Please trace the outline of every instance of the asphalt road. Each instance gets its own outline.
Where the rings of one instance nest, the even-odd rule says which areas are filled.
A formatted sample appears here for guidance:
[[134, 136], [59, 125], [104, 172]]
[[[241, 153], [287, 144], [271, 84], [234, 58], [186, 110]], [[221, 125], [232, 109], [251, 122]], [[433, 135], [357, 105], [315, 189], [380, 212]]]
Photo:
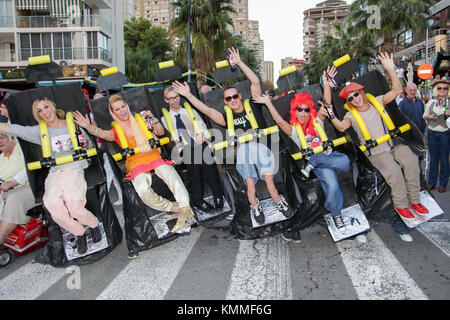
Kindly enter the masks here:
[[[404, 242], [392, 232], [390, 225], [382, 223], [372, 224], [365, 244], [352, 239], [334, 243], [327, 229], [317, 225], [303, 231], [301, 243], [286, 242], [279, 236], [253, 241], [241, 242], [225, 232], [202, 227], [194, 228], [190, 236], [181, 237], [165, 245], [140, 253], [139, 259], [128, 260], [125, 241], [103, 259], [93, 264], [79, 267], [59, 268], [33, 263], [34, 253], [19, 258], [12, 264], [0, 270], [0, 300], [110, 300], [223, 300], [407, 300], [446, 300], [450, 299], [450, 190], [442, 194], [433, 191], [437, 201], [445, 213], [425, 223], [411, 233], [414, 239], [412, 243]], [[118, 208], [119, 220], [123, 219], [120, 208]]]

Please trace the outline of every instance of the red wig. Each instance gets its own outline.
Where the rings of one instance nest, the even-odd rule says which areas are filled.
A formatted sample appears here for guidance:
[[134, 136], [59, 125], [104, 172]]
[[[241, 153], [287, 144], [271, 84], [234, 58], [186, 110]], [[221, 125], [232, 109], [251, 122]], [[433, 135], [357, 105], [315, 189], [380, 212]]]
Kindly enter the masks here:
[[[310, 134], [315, 134], [315, 129], [313, 123], [316, 117], [316, 110], [315, 105], [313, 99], [311, 95], [306, 93], [297, 93], [291, 101], [290, 117], [290, 121], [291, 125], [300, 124], [302, 128], [304, 133], [306, 134], [306, 129], [309, 129]], [[301, 124], [298, 120], [296, 114], [296, 108], [302, 105], [307, 105], [310, 109], [310, 117], [306, 124]]]

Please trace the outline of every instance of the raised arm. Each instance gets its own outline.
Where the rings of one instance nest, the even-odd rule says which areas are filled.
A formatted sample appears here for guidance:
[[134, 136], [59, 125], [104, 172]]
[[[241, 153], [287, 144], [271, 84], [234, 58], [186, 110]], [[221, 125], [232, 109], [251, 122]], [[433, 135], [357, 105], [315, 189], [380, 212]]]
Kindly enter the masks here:
[[337, 72], [335, 67], [334, 66], [330, 67], [330, 65], [325, 72], [324, 70], [322, 77], [323, 89], [323, 97], [326, 103], [328, 104], [332, 104], [331, 91], [330, 85], [328, 84], [327, 73], [329, 77], [333, 78], [336, 76]]
[[259, 96], [262, 94], [262, 90], [259, 79], [255, 73], [242, 61], [239, 54], [239, 50], [234, 48], [228, 48], [228, 49], [230, 53], [230, 57], [240, 68], [250, 82], [251, 84], [251, 92], [252, 96]]
[[84, 128], [91, 134], [100, 138], [103, 140], [108, 141], [114, 141], [114, 134], [110, 131], [101, 129], [94, 125], [90, 123], [89, 119], [87, 115], [83, 116], [79, 111], [74, 111], [73, 114], [73, 119], [75, 123]]
[[269, 97], [270, 96], [265, 94], [263, 95], [259, 95], [261, 96], [255, 95], [253, 97], [253, 101], [257, 103], [264, 104], [266, 105], [272, 117], [281, 130], [290, 137], [292, 134], [292, 127], [288, 122], [283, 119], [274, 106]]
[[390, 55], [386, 53], [381, 52], [378, 56], [384, 68], [389, 75], [392, 81], [392, 89], [382, 97], [383, 104], [386, 105], [396, 99], [396, 97], [402, 93], [402, 85], [395, 71], [395, 64], [393, 58], [393, 54]]
[[218, 111], [206, 105], [200, 100], [191, 93], [189, 86], [186, 82], [181, 83], [175, 80], [172, 84], [173, 89], [179, 94], [185, 97], [191, 103], [202, 113], [204, 114], [210, 119], [217, 124], [221, 126], [226, 126], [225, 120], [222, 114]]

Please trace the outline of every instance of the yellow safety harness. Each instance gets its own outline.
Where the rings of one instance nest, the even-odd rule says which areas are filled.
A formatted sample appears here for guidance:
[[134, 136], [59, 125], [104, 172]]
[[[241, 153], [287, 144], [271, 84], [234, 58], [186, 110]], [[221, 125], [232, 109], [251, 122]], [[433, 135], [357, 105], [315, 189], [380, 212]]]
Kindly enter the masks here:
[[[114, 161], [119, 161], [123, 159], [132, 155], [138, 154], [142, 151], [137, 148], [130, 149], [124, 132], [121, 126], [117, 122], [113, 121], [111, 124], [114, 129], [115, 129], [119, 139], [120, 145], [122, 151], [113, 155]], [[141, 129], [144, 133], [151, 147], [152, 148], [156, 148], [169, 143], [170, 139], [167, 137], [160, 139], [154, 137], [152, 133], [148, 128], [145, 121], [138, 112], [135, 117]]]
[[[183, 105], [187, 112], [192, 123], [194, 130], [194, 134], [197, 135], [201, 133], [202, 131], [198, 122], [198, 120], [191, 106], [187, 101]], [[163, 108], [162, 111], [168, 129], [174, 142], [178, 142], [179, 138], [177, 136], [176, 131], [168, 110], [165, 108]], [[189, 144], [188, 143], [182, 136], [183, 143], [185, 146]], [[206, 136], [206, 138], [208, 141], [211, 137], [209, 131]]]
[[376, 108], [379, 113], [389, 132], [386, 134], [376, 139], [372, 139], [370, 134], [364, 121], [358, 111], [354, 107], [349, 107], [347, 103], [345, 103], [344, 108], [350, 112], [354, 118], [358, 125], [365, 141], [365, 145], [362, 145], [359, 147], [361, 151], [365, 152], [394, 138], [411, 129], [410, 125], [406, 124], [398, 128], [396, 128], [392, 120], [386, 111], [383, 105], [371, 94], [367, 93], [366, 96], [371, 104]]
[[330, 142], [327, 136], [322, 125], [320, 124], [319, 119], [316, 118], [313, 123], [314, 127], [316, 130], [319, 136], [322, 141], [322, 145], [314, 148], [309, 148], [302, 128], [299, 124], [295, 124], [295, 129], [300, 142], [301, 148], [302, 149], [300, 152], [290, 155], [296, 160], [297, 160], [310, 156], [314, 154], [323, 152], [325, 150], [339, 146], [348, 142], [347, 137], [341, 137], [331, 141]]
[[278, 126], [274, 126], [260, 130], [254, 114], [251, 108], [250, 103], [248, 98], [243, 102], [244, 108], [252, 129], [252, 133], [246, 133], [236, 138], [233, 117], [233, 112], [228, 105], [224, 106], [224, 109], [226, 113], [227, 126], [229, 139], [219, 143], [214, 144], [214, 148], [216, 151], [238, 144], [249, 142], [255, 138], [259, 138], [263, 135], [267, 135], [272, 134], [279, 131]]
[[76, 135], [76, 129], [75, 124], [73, 121], [73, 116], [72, 112], [67, 112], [66, 117], [66, 122], [70, 137], [74, 150], [73, 154], [61, 157], [52, 158], [51, 153], [50, 141], [48, 132], [48, 128], [46, 122], [42, 118], [39, 122], [40, 133], [42, 153], [43, 155], [43, 160], [39, 161], [32, 162], [27, 164], [27, 166], [30, 171], [45, 168], [64, 164], [89, 158], [97, 155], [97, 150], [94, 148], [88, 149], [86, 150], [80, 147]]

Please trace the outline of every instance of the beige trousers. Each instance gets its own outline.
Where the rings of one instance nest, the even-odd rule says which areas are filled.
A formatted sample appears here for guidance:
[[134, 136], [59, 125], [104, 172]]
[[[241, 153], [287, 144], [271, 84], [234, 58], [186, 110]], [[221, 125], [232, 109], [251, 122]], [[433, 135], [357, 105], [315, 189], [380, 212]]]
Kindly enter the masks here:
[[401, 209], [406, 208], [411, 204], [416, 204], [420, 202], [420, 171], [418, 158], [407, 145], [400, 144], [391, 149], [391, 151], [383, 152], [379, 154], [369, 157], [371, 162], [380, 172], [390, 187], [394, 206]]
[[[148, 206], [156, 210], [171, 212], [174, 203], [166, 199], [155, 193], [151, 187], [152, 181], [151, 173], [142, 173], [133, 178], [133, 185], [136, 191], [144, 203]], [[169, 189], [173, 194], [179, 207], [182, 208], [190, 206], [189, 199], [189, 194], [183, 182], [175, 169], [169, 165], [161, 165], [154, 170], [156, 175], [165, 182]]]

